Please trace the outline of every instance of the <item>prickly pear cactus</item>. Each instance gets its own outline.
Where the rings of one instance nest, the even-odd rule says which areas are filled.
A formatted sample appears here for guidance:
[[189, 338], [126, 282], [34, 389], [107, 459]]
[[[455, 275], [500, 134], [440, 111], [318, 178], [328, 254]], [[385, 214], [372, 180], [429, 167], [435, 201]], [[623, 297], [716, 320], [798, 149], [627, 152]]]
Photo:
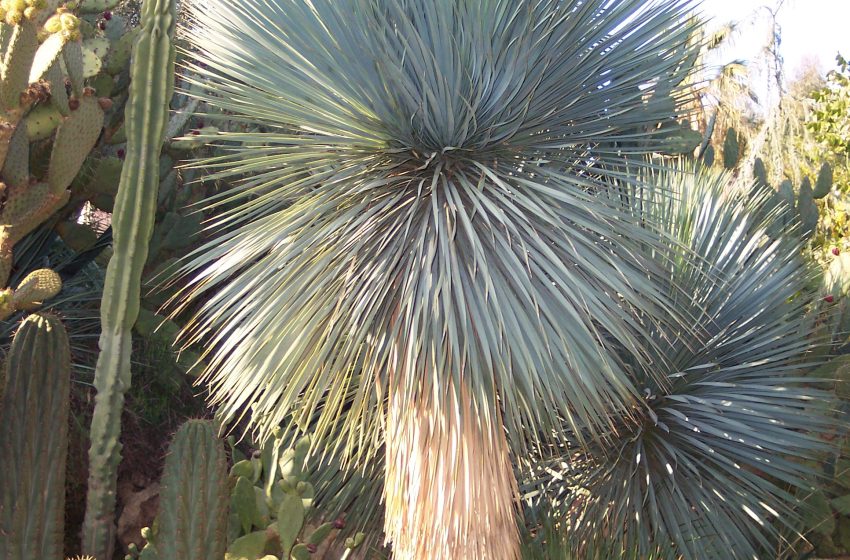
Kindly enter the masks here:
[[725, 169], [734, 170], [738, 163], [740, 151], [740, 147], [737, 132], [734, 128], [730, 127], [726, 133], [723, 146], [723, 162]]
[[[307, 479], [306, 462], [310, 444], [309, 437], [300, 438], [292, 448], [283, 449], [283, 441], [278, 433], [273, 440], [267, 443], [259, 457], [237, 461], [231, 469], [232, 487], [228, 535], [230, 543], [224, 560], [254, 560], [262, 558], [301, 559], [310, 557], [324, 542], [336, 536], [345, 525], [343, 519], [317, 524], [308, 524], [315, 491], [312, 485]], [[353, 549], [361, 545], [365, 537], [361, 532], [345, 541], [346, 548]]]
[[715, 155], [715, 149], [712, 145], [708, 145], [705, 150], [702, 157], [703, 163], [705, 166], [710, 167], [714, 165], [716, 153]]
[[64, 535], [65, 469], [68, 441], [68, 422], [70, 395], [70, 355], [68, 337], [60, 320], [52, 315], [33, 314], [23, 321], [15, 336], [5, 364], [7, 374], [0, 412], [0, 529], [0, 558], [7, 560], [60, 560], [63, 556]]
[[18, 310], [32, 310], [40, 306], [44, 301], [58, 294], [62, 286], [61, 278], [57, 273], [49, 269], [38, 269], [26, 276], [15, 289], [7, 288], [0, 291], [0, 320], [4, 320]]
[[157, 559], [206, 560], [223, 558], [226, 545], [228, 506], [230, 498], [224, 442], [216, 436], [215, 427], [212, 422], [200, 420], [188, 420], [178, 431], [169, 449], [162, 477], [158, 516], [155, 530], [147, 532], [148, 543], [142, 553], [144, 558]]
[[[0, 287], [6, 287], [12, 264], [14, 245], [68, 202], [70, 197], [69, 187], [86, 157], [94, 146], [103, 127], [105, 101], [97, 98], [95, 91], [84, 84], [81, 20], [65, 7], [56, 8], [56, 2], [50, 4], [45, 0], [1, 0], [0, 5], [0, 120], [0, 193], [4, 202], [0, 211]], [[42, 169], [31, 169], [30, 141], [41, 141], [53, 137], [48, 164]], [[71, 81], [72, 93], [69, 97], [64, 86], [66, 78]]]
[[813, 193], [814, 198], [818, 199], [823, 198], [829, 194], [832, 188], [833, 180], [833, 170], [829, 163], [825, 162], [822, 165], [819, 171], [815, 186]]

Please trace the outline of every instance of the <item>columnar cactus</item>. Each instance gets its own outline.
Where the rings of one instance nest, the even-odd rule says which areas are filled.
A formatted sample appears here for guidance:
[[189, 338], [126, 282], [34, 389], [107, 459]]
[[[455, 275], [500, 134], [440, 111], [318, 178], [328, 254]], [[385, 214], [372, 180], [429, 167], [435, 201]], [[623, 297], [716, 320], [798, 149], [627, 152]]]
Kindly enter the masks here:
[[224, 558], [226, 544], [228, 511], [230, 498], [226, 459], [223, 441], [218, 438], [212, 422], [199, 420], [188, 420], [178, 431], [170, 447], [163, 474], [160, 496], [159, 513], [155, 530], [148, 532], [149, 541], [142, 553], [143, 558], [156, 559], [207, 560]]
[[56, 316], [35, 314], [28, 317], [21, 325], [15, 336], [5, 364], [7, 375], [0, 411], [0, 529], [0, 558], [7, 560], [58, 560], [63, 558], [63, 527], [65, 492], [65, 468], [68, 443], [68, 425], [70, 386], [70, 355], [68, 337], [62, 324]]
[[117, 470], [121, 452], [119, 440], [124, 394], [131, 382], [130, 358], [131, 348], [131, 331], [139, 312], [141, 276], [154, 223], [159, 177], [159, 156], [168, 114], [168, 104], [172, 94], [175, 50], [172, 41], [176, 15], [176, 0], [148, 0], [142, 6], [141, 27], [135, 47], [131, 76], [130, 92], [125, 115], [127, 142], [126, 155], [113, 214], [114, 253], [108, 265], [101, 308], [102, 332], [94, 382], [97, 394], [90, 433], [91, 440], [87, 505], [83, 531], [83, 551], [98, 558], [111, 558], [115, 533], [114, 516]]

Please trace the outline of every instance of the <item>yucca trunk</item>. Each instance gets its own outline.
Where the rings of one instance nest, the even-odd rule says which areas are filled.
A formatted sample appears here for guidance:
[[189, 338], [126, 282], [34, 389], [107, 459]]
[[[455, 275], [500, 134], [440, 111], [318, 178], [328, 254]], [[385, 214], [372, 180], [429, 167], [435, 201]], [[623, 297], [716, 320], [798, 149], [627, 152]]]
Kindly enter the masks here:
[[519, 536], [517, 522], [518, 488], [509, 457], [508, 446], [504, 431], [494, 426], [494, 417], [485, 422], [474, 406], [466, 387], [462, 387], [459, 393], [450, 387], [444, 406], [434, 406], [430, 400], [390, 396], [387, 430], [385, 496], [386, 505], [385, 530], [388, 543], [392, 543], [394, 559], [403, 560], [423, 559], [436, 560], [467, 559], [493, 560], [515, 560], [519, 558]]

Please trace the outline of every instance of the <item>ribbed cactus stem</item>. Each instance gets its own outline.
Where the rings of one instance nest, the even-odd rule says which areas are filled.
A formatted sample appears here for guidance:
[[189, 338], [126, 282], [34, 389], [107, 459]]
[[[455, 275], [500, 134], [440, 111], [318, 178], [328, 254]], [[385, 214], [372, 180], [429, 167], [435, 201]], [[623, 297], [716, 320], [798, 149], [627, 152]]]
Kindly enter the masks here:
[[0, 410], [0, 520], [0, 557], [4, 560], [60, 560], [63, 556], [64, 535], [65, 469], [68, 441], [68, 424], [70, 389], [70, 354], [68, 338], [62, 323], [53, 315], [33, 314], [23, 321], [14, 338], [6, 362], [7, 377]]
[[119, 439], [121, 414], [125, 392], [131, 384], [130, 356], [131, 350], [131, 330], [139, 311], [141, 277], [153, 228], [159, 176], [159, 156], [168, 114], [168, 105], [173, 91], [174, 57], [173, 35], [176, 13], [176, 0], [148, 0], [142, 4], [141, 29], [136, 43], [131, 73], [131, 87], [125, 115], [127, 138], [126, 156], [112, 218], [114, 254], [108, 265], [101, 308], [102, 330], [94, 383], [97, 393], [90, 434], [89, 475], [86, 515], [83, 530], [83, 548], [86, 553], [102, 559], [111, 558], [115, 532], [114, 515], [117, 469], [121, 454]]
[[170, 447], [163, 472], [156, 532], [157, 554], [162, 559], [200, 560], [219, 559], [224, 557], [227, 540], [227, 528], [230, 497], [226, 459], [223, 441], [217, 437], [214, 425], [210, 421], [188, 420], [178, 431]]

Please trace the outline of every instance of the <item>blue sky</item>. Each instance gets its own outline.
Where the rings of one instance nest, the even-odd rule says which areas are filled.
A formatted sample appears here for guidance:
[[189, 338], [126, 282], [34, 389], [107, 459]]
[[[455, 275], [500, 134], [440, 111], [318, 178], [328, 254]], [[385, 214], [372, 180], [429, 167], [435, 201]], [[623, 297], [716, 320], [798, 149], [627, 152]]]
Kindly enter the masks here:
[[[785, 0], [779, 12], [778, 21], [782, 28], [782, 54], [785, 60], [785, 70], [788, 77], [793, 78], [803, 61], [808, 57], [816, 57], [825, 72], [834, 66], [835, 55], [840, 51], [846, 58], [850, 58], [850, 0]], [[718, 24], [731, 20], [741, 21], [740, 31], [729, 51], [730, 58], [752, 58], [765, 43], [768, 31], [764, 17], [767, 13], [761, 6], [777, 6], [777, 0], [704, 0], [700, 10]]]

